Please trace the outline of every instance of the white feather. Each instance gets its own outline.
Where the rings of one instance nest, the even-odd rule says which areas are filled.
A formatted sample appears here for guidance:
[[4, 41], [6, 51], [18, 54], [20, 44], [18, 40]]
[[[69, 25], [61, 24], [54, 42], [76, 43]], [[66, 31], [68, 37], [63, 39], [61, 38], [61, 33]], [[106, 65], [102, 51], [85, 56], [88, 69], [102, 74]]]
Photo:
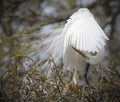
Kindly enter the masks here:
[[[94, 52], [98, 52], [101, 48], [105, 46], [105, 41], [109, 39], [108, 38], [103, 31], [99, 25], [98, 25], [93, 16], [89, 11], [89, 10], [85, 8], [86, 9], [81, 9], [77, 12], [72, 15], [65, 26], [64, 30], [66, 30], [62, 32], [65, 32], [65, 42], [63, 43], [68, 43], [69, 41], [70, 46], [76, 47], [77, 45], [77, 49], [81, 50], [82, 51]], [[66, 40], [66, 37], [72, 37], [72, 41]], [[79, 49], [77, 44], [80, 44]], [[80, 41], [79, 43], [76, 41]]]

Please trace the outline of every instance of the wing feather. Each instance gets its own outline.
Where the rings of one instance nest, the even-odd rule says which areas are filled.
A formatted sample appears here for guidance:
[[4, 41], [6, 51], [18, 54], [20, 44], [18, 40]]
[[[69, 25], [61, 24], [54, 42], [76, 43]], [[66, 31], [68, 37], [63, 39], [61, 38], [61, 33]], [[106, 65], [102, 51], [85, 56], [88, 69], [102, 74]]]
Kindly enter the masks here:
[[79, 50], [81, 50], [82, 52], [83, 47], [83, 43], [84, 37], [83, 36], [83, 32], [81, 30], [81, 34], [80, 38], [81, 36], [80, 46]]
[[85, 12], [82, 12], [82, 13], [79, 11], [75, 13], [70, 17], [70, 21], [69, 19], [68, 22], [65, 27], [65, 36], [71, 37], [71, 40], [67, 41], [66, 39], [66, 42], [69, 42], [70, 45], [77, 48], [78, 49], [82, 51], [94, 52], [98, 52], [101, 48], [105, 46], [106, 40], [108, 40], [108, 38], [105, 34], [104, 32], [99, 25], [98, 25], [93, 16], [89, 11]]

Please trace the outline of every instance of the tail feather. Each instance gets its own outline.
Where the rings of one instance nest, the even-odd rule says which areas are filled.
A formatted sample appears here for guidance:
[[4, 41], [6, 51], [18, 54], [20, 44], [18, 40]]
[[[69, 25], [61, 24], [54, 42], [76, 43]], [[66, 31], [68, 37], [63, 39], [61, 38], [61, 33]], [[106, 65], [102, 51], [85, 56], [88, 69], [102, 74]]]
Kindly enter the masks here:
[[[38, 35], [39, 35], [39, 38], [37, 40], [33, 41], [30, 42], [30, 45], [28, 49], [26, 49], [30, 52], [26, 52], [29, 57], [33, 60], [33, 64], [36, 60], [38, 60], [39, 65], [43, 66], [41, 68], [41, 72], [44, 73], [42, 74], [47, 76], [50, 71], [49, 72], [51, 65], [50, 67], [49, 60], [51, 58], [53, 59], [55, 64], [57, 65], [55, 66], [62, 66], [63, 64], [63, 44], [64, 46], [63, 42], [64, 38], [62, 33], [63, 27], [57, 27], [59, 28], [54, 28], [50, 31], [48, 32], [44, 31], [46, 32], [42, 32], [40, 31]], [[32, 64], [31, 62], [30, 64]], [[32, 50], [33, 49], [35, 50]]]

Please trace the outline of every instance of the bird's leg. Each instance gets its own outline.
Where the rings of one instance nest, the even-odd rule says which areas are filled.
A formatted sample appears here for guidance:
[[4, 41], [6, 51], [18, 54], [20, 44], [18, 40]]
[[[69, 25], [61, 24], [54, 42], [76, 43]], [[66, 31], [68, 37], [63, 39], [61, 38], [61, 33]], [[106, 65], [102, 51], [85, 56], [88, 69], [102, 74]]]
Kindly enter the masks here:
[[88, 62], [86, 65], [84, 76], [84, 78], [87, 84], [89, 85], [89, 83], [87, 77], [88, 72], [90, 65]]

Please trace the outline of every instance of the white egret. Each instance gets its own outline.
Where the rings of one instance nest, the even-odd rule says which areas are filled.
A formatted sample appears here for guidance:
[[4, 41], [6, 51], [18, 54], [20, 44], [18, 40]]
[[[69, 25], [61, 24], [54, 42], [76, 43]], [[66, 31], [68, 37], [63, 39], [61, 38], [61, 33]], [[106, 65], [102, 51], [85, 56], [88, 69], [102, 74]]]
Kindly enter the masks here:
[[[94, 16], [90, 12], [87, 8], [82, 8], [72, 15], [68, 21], [65, 25], [63, 32], [64, 36], [65, 34], [64, 43], [64, 50], [63, 57], [66, 61], [70, 67], [75, 69], [75, 74], [78, 74], [77, 73], [77, 70], [81, 72], [80, 74], [84, 77], [87, 83], [88, 83], [87, 78], [87, 72], [90, 65], [91, 64], [100, 64], [103, 60], [105, 56], [105, 50], [106, 40], [108, 40], [108, 38], [105, 34], [103, 30], [101, 28], [97, 23], [95, 20]], [[74, 81], [76, 84], [76, 75], [75, 76]], [[86, 68], [85, 67], [85, 62], [87, 63]]]
[[[39, 55], [41, 59], [41, 61], [45, 61], [46, 60], [51, 56], [52, 56], [57, 66], [61, 65], [63, 63], [65, 71], [66, 70], [74, 70], [74, 75], [73, 79], [74, 83], [78, 83], [78, 79], [79, 80], [84, 80], [84, 77], [87, 83], [87, 71], [91, 63], [92, 64], [98, 64], [102, 62], [104, 58], [105, 54], [105, 50], [106, 42], [108, 39], [104, 32], [101, 28], [97, 23], [94, 17], [90, 11], [86, 8], [81, 8], [70, 17], [64, 27], [58, 30], [55, 30], [46, 36], [41, 45]], [[46, 62], [43, 67], [44, 73], [49, 66], [50, 65]], [[81, 77], [81, 79], [79, 79], [78, 75], [78, 71], [80, 73]], [[81, 85], [83, 84], [82, 81], [79, 84]], [[51, 73], [50, 69], [49, 72], [50, 73]]]

